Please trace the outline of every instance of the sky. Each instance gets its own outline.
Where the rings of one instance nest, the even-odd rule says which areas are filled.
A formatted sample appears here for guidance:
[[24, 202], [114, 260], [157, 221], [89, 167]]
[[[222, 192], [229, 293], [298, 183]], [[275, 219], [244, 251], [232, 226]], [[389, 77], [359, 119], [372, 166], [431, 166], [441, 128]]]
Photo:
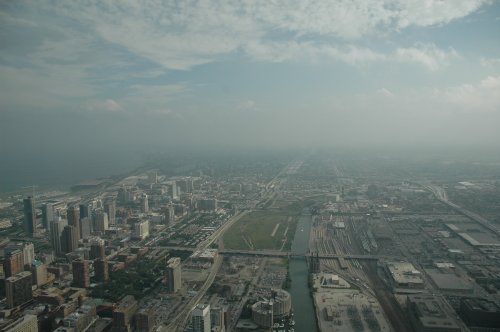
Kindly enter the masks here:
[[91, 154], [93, 150], [111, 151], [169, 146], [252, 147], [369, 146], [437, 146], [498, 147], [500, 140], [500, 2], [481, 0], [370, 0], [308, 1], [304, 0], [206, 1], [143, 1], [131, 0], [109, 1], [20, 1], [0, 1], [0, 147], [4, 156], [35, 151], [44, 158], [60, 155], [61, 151], [78, 150]]

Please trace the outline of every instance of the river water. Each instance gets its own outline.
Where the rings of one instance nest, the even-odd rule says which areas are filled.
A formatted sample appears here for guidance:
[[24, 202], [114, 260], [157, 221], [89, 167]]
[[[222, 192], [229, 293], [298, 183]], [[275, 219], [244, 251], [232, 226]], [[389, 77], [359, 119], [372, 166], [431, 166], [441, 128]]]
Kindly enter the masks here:
[[[312, 332], [317, 330], [315, 311], [312, 299], [308, 285], [308, 265], [305, 258], [291, 258], [289, 264], [289, 269], [291, 280], [291, 286], [289, 290], [292, 297], [292, 305], [294, 313], [294, 319], [296, 323], [295, 327], [295, 331], [300, 332]], [[292, 245], [292, 253], [297, 254], [306, 254], [308, 251], [310, 228], [311, 230], [312, 217], [307, 209], [304, 209], [300, 217]]]

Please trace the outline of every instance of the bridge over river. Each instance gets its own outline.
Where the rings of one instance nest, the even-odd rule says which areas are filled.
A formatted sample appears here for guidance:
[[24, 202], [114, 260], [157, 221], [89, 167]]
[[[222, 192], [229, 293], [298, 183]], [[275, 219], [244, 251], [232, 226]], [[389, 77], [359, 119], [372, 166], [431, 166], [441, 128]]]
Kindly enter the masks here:
[[306, 258], [333, 259], [360, 260], [367, 260], [376, 261], [380, 259], [395, 260], [399, 258], [388, 256], [379, 255], [359, 254], [326, 254], [312, 253], [300, 254], [294, 253], [287, 251], [261, 250], [231, 250], [225, 249], [219, 251], [219, 254], [229, 256], [253, 256], [272, 257], [295, 258]]

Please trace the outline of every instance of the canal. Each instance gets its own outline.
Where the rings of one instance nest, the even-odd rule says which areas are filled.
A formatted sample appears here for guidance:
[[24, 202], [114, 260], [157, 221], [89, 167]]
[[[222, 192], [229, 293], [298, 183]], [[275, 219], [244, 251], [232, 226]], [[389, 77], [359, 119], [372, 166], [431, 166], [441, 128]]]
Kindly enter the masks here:
[[[307, 262], [305, 258], [291, 258], [289, 264], [289, 270], [291, 281], [291, 286], [289, 290], [292, 297], [292, 305], [294, 313], [295, 327], [295, 331], [300, 332], [317, 331], [316, 317], [313, 303], [308, 284], [308, 279], [309, 275]], [[308, 251], [310, 230], [311, 230], [312, 217], [308, 209], [304, 209], [300, 217], [292, 245], [292, 253], [297, 254], [306, 254]]]

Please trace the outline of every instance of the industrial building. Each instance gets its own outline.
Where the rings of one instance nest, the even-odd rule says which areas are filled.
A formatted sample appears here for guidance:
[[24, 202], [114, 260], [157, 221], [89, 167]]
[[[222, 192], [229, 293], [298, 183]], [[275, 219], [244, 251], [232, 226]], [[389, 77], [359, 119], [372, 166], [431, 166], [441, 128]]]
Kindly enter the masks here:
[[386, 265], [389, 276], [390, 276], [395, 288], [417, 288], [419, 289], [424, 287], [424, 282], [422, 278], [421, 274], [411, 263], [405, 262], [388, 262]]
[[407, 308], [411, 323], [416, 332], [460, 332], [462, 330], [458, 323], [451, 315], [453, 309], [446, 304], [442, 299], [430, 294], [420, 294], [416, 295], [407, 295]]

